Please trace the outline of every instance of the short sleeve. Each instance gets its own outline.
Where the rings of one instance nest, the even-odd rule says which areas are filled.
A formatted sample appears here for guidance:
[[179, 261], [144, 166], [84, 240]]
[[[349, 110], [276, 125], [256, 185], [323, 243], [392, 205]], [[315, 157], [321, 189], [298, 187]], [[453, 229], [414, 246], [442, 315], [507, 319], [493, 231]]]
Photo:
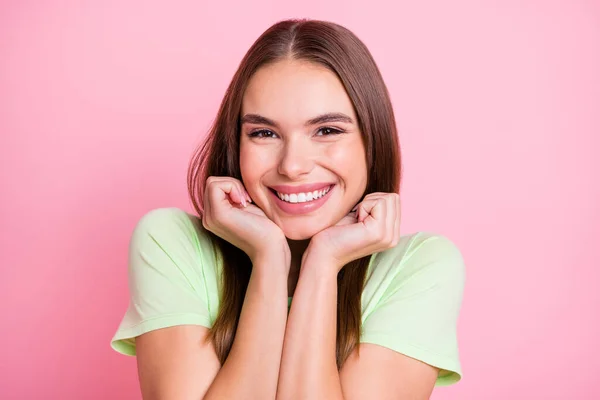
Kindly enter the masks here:
[[128, 270], [129, 304], [124, 316], [111, 342], [111, 346], [115, 351], [127, 355], [135, 356], [135, 337], [150, 331], [171, 326], [189, 324], [211, 327], [207, 304], [206, 285], [203, 278], [202, 263], [195, 237], [194, 227], [185, 211], [175, 208], [162, 208], [150, 211], [141, 218], [134, 229], [129, 243]]
[[[412, 244], [410, 249], [399, 259], [403, 260], [391, 269], [395, 274], [381, 299], [373, 311], [364, 322], [361, 341], [381, 345], [440, 369], [436, 386], [449, 385], [459, 381], [462, 375], [457, 342], [457, 322], [462, 301], [465, 278], [465, 265], [460, 251], [447, 237], [433, 234]], [[397, 262], [398, 257], [393, 256], [388, 258]]]

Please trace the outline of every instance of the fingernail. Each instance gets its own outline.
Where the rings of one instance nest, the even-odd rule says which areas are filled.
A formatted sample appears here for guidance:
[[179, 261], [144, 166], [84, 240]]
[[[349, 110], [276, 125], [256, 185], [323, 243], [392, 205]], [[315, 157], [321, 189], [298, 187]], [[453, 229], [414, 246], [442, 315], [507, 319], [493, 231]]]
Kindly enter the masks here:
[[358, 205], [354, 207], [351, 211], [351, 212], [355, 212], [357, 210], [358, 206]]

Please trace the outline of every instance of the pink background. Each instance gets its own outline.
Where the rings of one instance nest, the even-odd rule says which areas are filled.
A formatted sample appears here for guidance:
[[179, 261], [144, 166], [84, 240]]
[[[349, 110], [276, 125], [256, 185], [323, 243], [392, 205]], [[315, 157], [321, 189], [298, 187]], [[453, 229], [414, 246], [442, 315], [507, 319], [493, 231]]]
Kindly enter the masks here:
[[115, 353], [108, 344], [127, 306], [126, 256], [129, 236], [140, 215], [155, 207], [176, 206], [190, 210], [185, 185], [186, 166], [193, 149], [209, 127], [230, 78], [248, 47], [271, 24], [286, 17], [306, 17], [336, 21], [353, 30], [370, 48], [389, 87], [400, 130], [405, 176], [402, 186], [404, 232], [431, 230], [449, 236], [463, 250], [468, 274], [459, 332], [464, 378], [457, 386], [436, 389], [433, 399], [600, 399], [600, 386], [594, 384], [600, 367], [600, 294], [599, 286], [600, 198], [600, 4], [592, 1], [456, 1], [346, 1], [281, 3], [266, 1], [228, 3], [133, 1], [72, 2], [71, 6], [31, 1], [2, 2], [0, 6], [0, 300], [1, 314], [0, 399], [140, 399], [135, 359]]

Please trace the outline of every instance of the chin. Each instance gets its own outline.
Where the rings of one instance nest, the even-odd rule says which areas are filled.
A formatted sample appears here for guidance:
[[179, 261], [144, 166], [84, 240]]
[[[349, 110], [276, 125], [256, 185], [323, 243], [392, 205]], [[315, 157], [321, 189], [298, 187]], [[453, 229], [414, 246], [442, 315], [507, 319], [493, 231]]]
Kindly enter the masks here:
[[327, 228], [327, 226], [306, 226], [309, 224], [302, 224], [302, 226], [284, 226], [280, 227], [287, 239], [294, 240], [307, 240], [311, 239], [314, 235]]
[[298, 232], [286, 233], [284, 232], [287, 239], [299, 241], [306, 240], [310, 240], [314, 235], [314, 233], [306, 233]]

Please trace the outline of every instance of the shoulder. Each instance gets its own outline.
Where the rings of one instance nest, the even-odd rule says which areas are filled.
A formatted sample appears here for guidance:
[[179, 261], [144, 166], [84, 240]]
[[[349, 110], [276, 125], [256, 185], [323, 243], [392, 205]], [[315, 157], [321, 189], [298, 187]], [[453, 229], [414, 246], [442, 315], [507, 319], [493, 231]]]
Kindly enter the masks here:
[[145, 332], [177, 325], [199, 325], [210, 327], [216, 316], [218, 309], [218, 292], [214, 258], [208, 235], [204, 231], [198, 218], [178, 208], [157, 208], [146, 212], [137, 220], [130, 239], [127, 264], [130, 299], [129, 306], [118, 330], [112, 341], [113, 348], [121, 353], [135, 355], [135, 338]]
[[140, 217], [134, 228], [131, 240], [131, 248], [142, 249], [152, 247], [174, 256], [188, 256], [197, 259], [200, 255], [203, 259], [211, 256], [214, 249], [208, 233], [203, 227], [200, 218], [182, 209], [175, 207], [164, 207], [150, 210]]
[[431, 365], [440, 369], [436, 385], [456, 383], [461, 378], [461, 369], [458, 351], [457, 330], [457, 323], [462, 301], [465, 272], [464, 260], [458, 246], [446, 236], [430, 232], [418, 232], [402, 236], [397, 246], [374, 255], [371, 274], [367, 283], [363, 299], [363, 314], [364, 328], [361, 342], [375, 343]]
[[387, 250], [374, 255], [371, 275], [377, 276], [391, 284], [398, 285], [408, 281], [436, 284], [443, 282], [462, 289], [466, 273], [464, 259], [461, 251], [454, 241], [444, 235], [426, 231], [419, 231], [414, 233], [403, 235], [396, 246]]
[[137, 222], [134, 231], [135, 232], [157, 235], [163, 238], [186, 238], [193, 241], [206, 239], [207, 234], [206, 230], [202, 227], [202, 221], [196, 216], [176, 207], [166, 207], [162, 208], [156, 208], [149, 211], [142, 215]]
[[[157, 271], [164, 277], [174, 277], [187, 281], [186, 285], [191, 285], [197, 289], [204, 287], [203, 292], [210, 296], [218, 290], [217, 282], [222, 269], [220, 253], [214, 244], [208, 231], [203, 228], [200, 218], [179, 208], [174, 207], [155, 208], [142, 215], [135, 226], [129, 245], [129, 270], [132, 277], [146, 276]], [[208, 301], [218, 301], [211, 297]]]
[[184, 231], [188, 230], [196, 225], [198, 218], [177, 207], [165, 207], [163, 208], [156, 208], [148, 211], [140, 217], [136, 225], [136, 229], [163, 229], [175, 231]]

